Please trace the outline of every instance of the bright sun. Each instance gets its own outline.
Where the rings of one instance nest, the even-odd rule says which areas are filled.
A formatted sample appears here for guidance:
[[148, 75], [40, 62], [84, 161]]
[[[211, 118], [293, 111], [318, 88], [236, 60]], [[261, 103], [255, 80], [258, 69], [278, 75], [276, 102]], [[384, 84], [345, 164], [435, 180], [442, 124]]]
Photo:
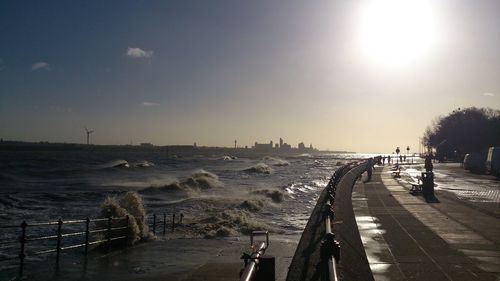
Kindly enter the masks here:
[[362, 6], [360, 15], [359, 36], [360, 44], [363, 54], [369, 59], [378, 64], [382, 64], [391, 66], [398, 65], [407, 65], [424, 58], [435, 46], [438, 39], [434, 15], [429, 0], [369, 0]]

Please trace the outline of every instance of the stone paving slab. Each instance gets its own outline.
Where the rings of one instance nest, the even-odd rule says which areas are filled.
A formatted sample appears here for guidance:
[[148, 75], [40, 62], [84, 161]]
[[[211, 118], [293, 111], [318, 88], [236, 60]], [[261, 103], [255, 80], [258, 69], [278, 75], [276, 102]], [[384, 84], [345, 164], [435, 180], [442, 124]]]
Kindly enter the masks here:
[[[395, 181], [387, 170], [377, 170], [374, 175], [372, 182], [365, 183], [358, 181], [354, 187], [353, 198], [354, 211], [369, 263], [375, 280], [458, 280], [500, 280], [500, 254], [498, 221], [496, 217], [488, 216], [483, 213], [479, 216], [475, 210], [446, 199], [436, 203], [428, 203], [420, 197], [411, 195], [408, 188]], [[492, 227], [483, 229], [468, 226], [474, 221], [478, 225]], [[380, 266], [382, 260], [387, 266]], [[392, 256], [392, 263], [388, 253]]]

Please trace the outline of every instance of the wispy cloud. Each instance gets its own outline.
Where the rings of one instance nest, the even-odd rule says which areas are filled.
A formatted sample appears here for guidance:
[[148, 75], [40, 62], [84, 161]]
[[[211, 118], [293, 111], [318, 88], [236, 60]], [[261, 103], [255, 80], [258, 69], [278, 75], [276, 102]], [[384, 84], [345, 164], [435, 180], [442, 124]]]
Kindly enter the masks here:
[[32, 71], [43, 70], [50, 70], [51, 68], [49, 63], [45, 62], [36, 62], [38, 63], [34, 63], [31, 68], [32, 68]]
[[142, 105], [143, 106], [148, 107], [157, 106], [161, 105], [159, 103], [149, 102], [143, 102]]
[[484, 95], [482, 96], [493, 97], [497, 95], [495, 93], [487, 92], [482, 94]]
[[140, 48], [136, 48], [128, 47], [127, 51], [126, 52], [126, 56], [134, 58], [147, 58], [152, 57], [153, 53], [153, 51], [147, 51]]

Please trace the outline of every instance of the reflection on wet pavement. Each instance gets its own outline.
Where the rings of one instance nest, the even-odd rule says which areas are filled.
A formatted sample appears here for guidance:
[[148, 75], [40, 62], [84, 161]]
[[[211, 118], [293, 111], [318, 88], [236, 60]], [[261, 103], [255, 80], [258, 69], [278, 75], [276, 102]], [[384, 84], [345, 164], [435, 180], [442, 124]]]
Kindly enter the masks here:
[[[352, 196], [352, 202], [354, 211], [356, 216], [355, 218], [368, 261], [375, 280], [382, 280], [380, 281], [403, 279], [402, 274], [391, 253], [389, 247], [383, 237], [386, 231], [378, 222], [378, 218], [369, 214], [367, 200], [362, 193], [353, 191]], [[355, 190], [364, 188], [362, 185], [356, 185]]]

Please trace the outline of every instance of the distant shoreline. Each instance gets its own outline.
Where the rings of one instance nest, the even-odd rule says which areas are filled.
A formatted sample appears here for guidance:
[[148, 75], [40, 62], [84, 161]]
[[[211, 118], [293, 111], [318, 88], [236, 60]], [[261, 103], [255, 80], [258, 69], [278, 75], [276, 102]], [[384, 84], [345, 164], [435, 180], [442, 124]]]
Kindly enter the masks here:
[[357, 153], [346, 151], [332, 151], [307, 148], [303, 149], [294, 148], [284, 149], [259, 149], [243, 147], [233, 148], [235, 147], [216, 147], [185, 145], [170, 145], [158, 146], [149, 144], [133, 145], [108, 145], [68, 143], [35, 142], [13, 141], [1, 140], [0, 143], [0, 151], [75, 151], [140, 151], [151, 152], [156, 151], [164, 153], [180, 155], [206, 153], [217, 153], [231, 155], [262, 154], [277, 154], [292, 155], [308, 153], [336, 153], [340, 154]]

